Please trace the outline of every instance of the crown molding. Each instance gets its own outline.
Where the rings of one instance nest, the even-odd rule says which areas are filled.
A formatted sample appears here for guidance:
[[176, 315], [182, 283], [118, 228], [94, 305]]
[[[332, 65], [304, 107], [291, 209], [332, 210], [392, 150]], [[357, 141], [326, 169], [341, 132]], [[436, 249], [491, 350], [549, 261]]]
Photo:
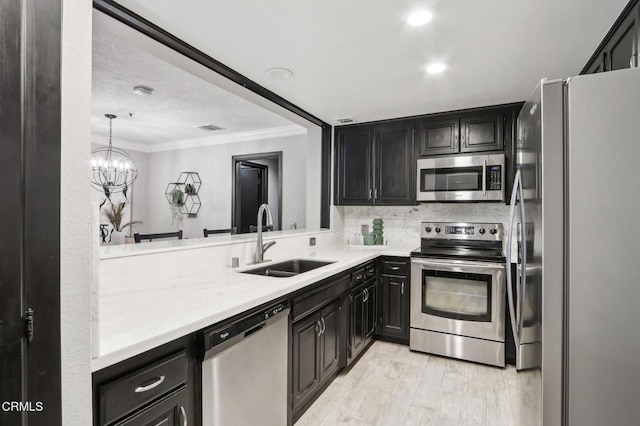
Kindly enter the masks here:
[[114, 139], [114, 145], [120, 148], [133, 150], [148, 153], [186, 149], [241, 142], [268, 139], [307, 134], [308, 132], [307, 128], [297, 125], [288, 125], [279, 127], [211, 136], [173, 141], [154, 144], [145, 144], [124, 140]]

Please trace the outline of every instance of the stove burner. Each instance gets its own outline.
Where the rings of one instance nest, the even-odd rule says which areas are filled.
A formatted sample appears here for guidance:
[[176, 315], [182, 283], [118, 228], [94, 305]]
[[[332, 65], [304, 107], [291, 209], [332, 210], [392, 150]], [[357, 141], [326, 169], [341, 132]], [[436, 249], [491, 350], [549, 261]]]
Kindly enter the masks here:
[[[468, 260], [475, 261], [506, 262], [502, 249], [502, 224], [472, 223], [443, 223], [421, 222], [421, 247], [411, 253], [412, 257]], [[433, 234], [432, 229], [445, 229], [445, 234]], [[483, 232], [488, 229], [494, 232]]]

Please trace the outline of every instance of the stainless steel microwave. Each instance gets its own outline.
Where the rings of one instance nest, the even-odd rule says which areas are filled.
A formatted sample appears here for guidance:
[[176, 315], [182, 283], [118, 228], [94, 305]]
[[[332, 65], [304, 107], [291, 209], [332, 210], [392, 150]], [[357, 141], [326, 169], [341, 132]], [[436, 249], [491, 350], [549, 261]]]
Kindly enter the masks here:
[[501, 154], [481, 154], [448, 156], [417, 159], [417, 201], [505, 201], [505, 155]]

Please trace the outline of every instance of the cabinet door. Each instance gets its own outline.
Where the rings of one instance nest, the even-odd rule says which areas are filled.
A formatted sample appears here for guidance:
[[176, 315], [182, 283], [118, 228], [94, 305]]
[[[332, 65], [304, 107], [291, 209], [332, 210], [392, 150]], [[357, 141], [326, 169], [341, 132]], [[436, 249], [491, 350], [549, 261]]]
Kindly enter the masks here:
[[373, 133], [370, 127], [356, 127], [337, 130], [336, 139], [336, 162], [335, 166], [336, 194], [335, 205], [364, 205], [373, 203], [373, 176], [372, 169]]
[[401, 338], [408, 337], [408, 296], [409, 292], [407, 277], [383, 275], [381, 281], [381, 320], [381, 327], [380, 334], [398, 337]]
[[146, 408], [136, 413], [115, 425], [116, 426], [181, 426], [187, 423], [188, 419], [187, 414], [188, 405], [187, 404], [187, 391], [185, 386], [158, 401]]
[[339, 336], [340, 324], [340, 313], [341, 309], [339, 300], [322, 309], [321, 314], [321, 319], [323, 330], [320, 338], [321, 364], [321, 381], [329, 376], [339, 368], [340, 349], [340, 340]]
[[365, 302], [365, 337], [367, 340], [371, 338], [375, 335], [376, 329], [376, 280], [371, 280], [366, 287]]
[[319, 349], [320, 315], [316, 314], [293, 324], [292, 336], [293, 342], [293, 368], [292, 377], [293, 383], [292, 390], [294, 407], [303, 401], [308, 395], [312, 394], [319, 383], [321, 378], [320, 370]]
[[451, 118], [449, 119], [435, 119], [422, 122], [418, 125], [419, 145], [419, 156], [426, 156], [444, 154], [456, 154], [459, 150], [459, 118]]
[[350, 310], [351, 315], [350, 328], [350, 351], [349, 358], [351, 359], [355, 358], [364, 347], [365, 342], [364, 325], [365, 321], [364, 296], [364, 287], [361, 287], [361, 289], [352, 295]]
[[622, 22], [613, 34], [611, 38], [604, 48], [604, 56], [606, 71], [610, 71], [628, 68], [632, 66], [636, 66], [636, 59], [634, 55], [638, 52], [638, 8], [636, 7], [631, 12]]
[[460, 123], [461, 133], [460, 137], [461, 141], [461, 152], [473, 152], [497, 150], [502, 150], [504, 146], [503, 134], [504, 118], [502, 111], [487, 113], [481, 115], [469, 116], [461, 118]]
[[415, 176], [416, 166], [414, 155], [413, 126], [406, 123], [397, 125], [382, 125], [376, 128], [374, 138], [375, 163], [374, 168], [374, 200], [375, 204], [398, 205], [415, 205], [416, 189], [416, 180]]

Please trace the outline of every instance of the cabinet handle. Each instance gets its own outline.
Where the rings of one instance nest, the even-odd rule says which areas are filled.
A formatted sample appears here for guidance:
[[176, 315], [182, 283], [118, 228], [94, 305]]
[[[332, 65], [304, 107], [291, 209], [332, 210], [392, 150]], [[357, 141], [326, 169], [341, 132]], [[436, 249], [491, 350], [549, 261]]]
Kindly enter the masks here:
[[372, 198], [372, 190], [370, 187], [369, 192], [368, 199], [371, 200]]
[[375, 189], [374, 190], [374, 200], [378, 198], [378, 192], [377, 188]]
[[401, 294], [404, 294], [405, 283], [403, 281], [401, 284]]
[[638, 66], [637, 63], [637, 59], [638, 55], [637, 53], [633, 53], [630, 58], [629, 65], [630, 68], [634, 68]]
[[321, 337], [320, 336], [322, 333], [322, 327], [319, 319], [318, 321], [317, 319], [316, 324], [316, 331], [317, 337]]
[[182, 426], [186, 426], [188, 425], [187, 421], [188, 423], [186, 412], [184, 407], [182, 406], [180, 406], [180, 415], [182, 422]]
[[375, 271], [375, 269], [373, 268], [371, 269], [369, 269], [368, 272], [370, 273], [374, 273]]
[[363, 275], [361, 273], [359, 276], [358, 274], [355, 278], [355, 281], [361, 281], [363, 279]]
[[365, 297], [363, 300], [363, 302], [364, 302], [368, 301], [369, 297], [369, 294], [368, 289], [364, 288], [366, 289], [363, 289], [363, 290]]
[[136, 393], [140, 393], [148, 391], [158, 386], [164, 382], [165, 378], [165, 376], [160, 376], [157, 380], [150, 384], [145, 386], [138, 386], [135, 390]]
[[322, 327], [321, 334], [324, 334], [326, 330], [326, 323], [324, 318], [321, 318], [322, 323]]
[[401, 268], [398, 266], [390, 266], [389, 269], [395, 271], [397, 271]]

